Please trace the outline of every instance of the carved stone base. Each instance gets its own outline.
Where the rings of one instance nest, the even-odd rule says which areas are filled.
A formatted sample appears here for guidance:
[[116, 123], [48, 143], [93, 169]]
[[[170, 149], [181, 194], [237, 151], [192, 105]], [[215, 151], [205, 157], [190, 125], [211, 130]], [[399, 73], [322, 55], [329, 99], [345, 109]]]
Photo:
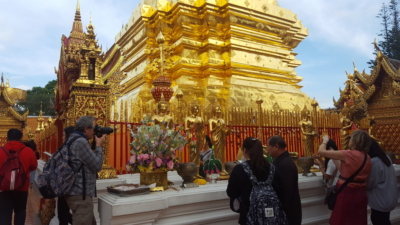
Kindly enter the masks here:
[[108, 165], [104, 165], [103, 164], [102, 169], [98, 174], [98, 179], [110, 179], [117, 178], [117, 174], [116, 170], [112, 167]]

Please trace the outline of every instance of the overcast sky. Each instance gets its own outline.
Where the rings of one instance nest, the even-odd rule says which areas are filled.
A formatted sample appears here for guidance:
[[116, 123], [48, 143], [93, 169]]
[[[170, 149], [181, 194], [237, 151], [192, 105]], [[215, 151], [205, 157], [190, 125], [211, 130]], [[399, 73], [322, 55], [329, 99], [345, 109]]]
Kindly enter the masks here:
[[[332, 97], [339, 98], [339, 87], [343, 87], [346, 79], [345, 70], [353, 72], [353, 59], [359, 71], [365, 69], [369, 72], [366, 62], [373, 58], [373, 48], [372, 43], [380, 29], [380, 20], [376, 17], [383, 2], [387, 2], [389, 0], [365, 0], [361, 1], [351, 0], [338, 0], [334, 1], [320, 0], [278, 0], [278, 4], [283, 7], [292, 10], [309, 30], [309, 36], [294, 50], [298, 54], [297, 58], [302, 61], [302, 65], [296, 69], [298, 75], [303, 77], [303, 91], [311, 97], [315, 97], [322, 107], [333, 107]], [[11, 86], [29, 90], [32, 86], [44, 86], [47, 82], [56, 78], [54, 67], [58, 65], [62, 34], [69, 36], [72, 26], [76, 4], [76, 0], [14, 0], [0, 0], [0, 71], [9, 76]], [[139, 0], [81, 0], [81, 12], [83, 25], [87, 26], [92, 12], [93, 22], [98, 39], [104, 50], [112, 45], [116, 34], [120, 31], [122, 24], [128, 20], [133, 10], [138, 4]]]

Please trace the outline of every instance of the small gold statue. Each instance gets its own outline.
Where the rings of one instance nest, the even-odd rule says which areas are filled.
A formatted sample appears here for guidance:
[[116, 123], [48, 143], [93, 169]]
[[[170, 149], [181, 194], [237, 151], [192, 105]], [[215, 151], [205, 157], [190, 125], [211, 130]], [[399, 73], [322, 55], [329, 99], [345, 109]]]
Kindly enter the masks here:
[[225, 169], [226, 157], [226, 153], [225, 149], [226, 143], [226, 136], [230, 134], [230, 129], [226, 127], [225, 121], [221, 118], [220, 117], [220, 116], [222, 112], [221, 106], [216, 102], [215, 102], [212, 107], [212, 113], [213, 117], [208, 121], [209, 123], [210, 133], [212, 137], [212, 142], [214, 146], [214, 148], [215, 158], [220, 160], [222, 164], [222, 170], [220, 174], [220, 179], [229, 179], [229, 175]]
[[[200, 105], [198, 104], [196, 98], [195, 100], [191, 106], [191, 111], [192, 115], [188, 117], [185, 118], [184, 122], [185, 130], [187, 133], [188, 142], [189, 144], [195, 140], [195, 148], [188, 148], [190, 152], [190, 162], [194, 162], [199, 169], [200, 165], [200, 152], [202, 149], [204, 145], [205, 139], [205, 133], [204, 120], [200, 117], [198, 115], [200, 111]], [[196, 177], [200, 177], [199, 173]]]
[[317, 134], [314, 130], [314, 128], [311, 121], [310, 120], [310, 111], [308, 111], [305, 107], [302, 112], [302, 116], [303, 118], [299, 123], [300, 128], [302, 133], [302, 138], [304, 151], [306, 157], [312, 157], [313, 155], [314, 141], [314, 137], [318, 135]]
[[157, 114], [152, 117], [152, 122], [153, 120], [155, 125], [157, 125], [157, 123], [160, 127], [169, 129], [173, 129], [174, 127], [173, 119], [171, 116], [167, 115], [168, 107], [168, 103], [169, 102], [165, 101], [163, 94], [161, 95], [161, 99], [157, 104], [158, 111]]
[[346, 102], [341, 112], [342, 116], [340, 119], [341, 129], [340, 133], [341, 139], [341, 149], [344, 150], [348, 150], [349, 148], [349, 130], [351, 129], [352, 125], [351, 121], [349, 117], [349, 111], [350, 109], [348, 108]]
[[93, 106], [95, 106], [95, 103], [93, 99], [90, 99], [88, 102], [88, 109], [86, 110], [86, 114], [87, 116], [91, 116], [97, 118], [98, 115], [96, 114], [98, 114], [97, 109]]

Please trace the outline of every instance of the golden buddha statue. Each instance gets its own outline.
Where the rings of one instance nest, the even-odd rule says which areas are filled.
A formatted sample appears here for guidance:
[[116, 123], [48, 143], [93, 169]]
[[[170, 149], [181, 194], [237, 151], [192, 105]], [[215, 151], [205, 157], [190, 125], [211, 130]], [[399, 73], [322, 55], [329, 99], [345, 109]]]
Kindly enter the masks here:
[[168, 108], [168, 103], [169, 102], [165, 101], [163, 94], [161, 97], [161, 99], [157, 104], [158, 113], [152, 117], [152, 122], [153, 120], [154, 125], [158, 125], [163, 128], [170, 129], [174, 129], [174, 127], [173, 118], [167, 114]]
[[311, 121], [310, 120], [310, 111], [308, 111], [305, 107], [302, 112], [302, 118], [303, 118], [299, 123], [302, 135], [303, 146], [306, 158], [307, 157], [311, 157], [313, 156], [314, 142], [314, 137], [318, 135], [317, 134], [314, 130], [314, 128]]
[[226, 135], [229, 135], [230, 131], [230, 129], [226, 127], [225, 121], [221, 118], [220, 117], [220, 116], [222, 112], [221, 106], [216, 102], [215, 102], [212, 107], [212, 113], [213, 117], [208, 121], [210, 130], [210, 133], [212, 137], [212, 142], [214, 146], [214, 148], [215, 158], [219, 159], [221, 161], [222, 165], [222, 170], [220, 174], [220, 178], [223, 179], [227, 179], [229, 178], [229, 174], [225, 171], [226, 155], [225, 149], [226, 143]]
[[349, 110], [350, 110], [345, 103], [345, 104], [341, 112], [342, 116], [340, 119], [341, 129], [340, 133], [341, 139], [341, 149], [344, 150], [348, 150], [349, 148], [349, 130], [351, 129], [352, 125], [351, 121], [349, 117]]
[[197, 100], [196, 100], [192, 103], [191, 107], [191, 111], [192, 115], [188, 117], [185, 118], [184, 123], [185, 131], [186, 131], [188, 135], [187, 135], [189, 146], [195, 139], [195, 149], [194, 147], [190, 147], [188, 148], [190, 152], [190, 162], [194, 162], [199, 169], [200, 165], [200, 152], [202, 149], [204, 145], [205, 139], [205, 131], [204, 122], [202, 118], [198, 116], [198, 115], [200, 111], [200, 106], [197, 102]]
[[91, 116], [97, 118], [98, 114], [97, 109], [95, 107], [95, 103], [93, 99], [90, 99], [88, 102], [88, 107], [86, 111], [86, 115], [89, 116]]

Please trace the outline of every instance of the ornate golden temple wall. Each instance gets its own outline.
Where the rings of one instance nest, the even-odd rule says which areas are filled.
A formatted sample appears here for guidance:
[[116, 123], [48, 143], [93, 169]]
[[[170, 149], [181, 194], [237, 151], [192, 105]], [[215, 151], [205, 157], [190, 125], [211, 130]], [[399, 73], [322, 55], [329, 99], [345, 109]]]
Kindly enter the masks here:
[[398, 153], [400, 149], [400, 142], [399, 138], [400, 134], [400, 93], [395, 91], [392, 85], [393, 79], [386, 74], [382, 71], [381, 87], [378, 88], [374, 95], [370, 100], [370, 102], [368, 105], [368, 114], [374, 117], [376, 124], [373, 129], [373, 133], [376, 138], [384, 142], [384, 146], [386, 151], [394, 152]]
[[[139, 101], [149, 104], [147, 108], [152, 109], [150, 90], [152, 86], [151, 81], [160, 74], [159, 62], [160, 52], [155, 38], [162, 33], [165, 38], [164, 48], [166, 48], [165, 61], [165, 75], [171, 79], [174, 90], [179, 89], [184, 93], [183, 102], [190, 103], [196, 95], [202, 105], [207, 105], [213, 102], [215, 98], [226, 108], [235, 107], [249, 107], [252, 99], [263, 97], [265, 107], [271, 109], [276, 104], [282, 109], [292, 110], [307, 105], [311, 111], [311, 99], [301, 91], [299, 82], [303, 79], [296, 74], [295, 68], [302, 63], [295, 58], [296, 54], [292, 50], [308, 35], [308, 31], [294, 13], [277, 5], [274, 0], [252, 1], [218, 1], [184, 0], [178, 1], [156, 0], [144, 0], [134, 10], [128, 22], [117, 35], [115, 39], [125, 58], [125, 64], [121, 66], [119, 76], [123, 76], [121, 96], [113, 108], [113, 115], [127, 104], [131, 106]], [[128, 112], [128, 119], [136, 112], [144, 109], [135, 109]], [[176, 104], [176, 99], [172, 97], [171, 102]]]

